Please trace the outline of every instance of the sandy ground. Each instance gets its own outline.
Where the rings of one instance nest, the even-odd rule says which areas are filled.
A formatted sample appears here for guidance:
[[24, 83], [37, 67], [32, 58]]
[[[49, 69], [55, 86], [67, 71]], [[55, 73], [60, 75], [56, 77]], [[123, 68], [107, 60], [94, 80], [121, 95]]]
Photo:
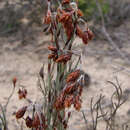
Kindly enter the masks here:
[[[9, 121], [9, 130], [19, 130], [20, 128], [15, 118], [12, 114], [15, 111], [23, 105], [28, 104], [24, 101], [19, 101], [17, 93], [19, 85], [24, 85], [28, 92], [28, 98], [34, 101], [38, 101], [40, 98], [40, 92], [37, 87], [37, 76], [41, 66], [47, 63], [47, 47], [50, 37], [43, 35], [38, 29], [37, 32], [31, 35], [31, 32], [27, 35], [31, 37], [26, 37], [24, 43], [20, 43], [22, 42], [20, 31], [16, 34], [9, 36], [4, 37], [0, 37], [0, 104], [4, 105], [13, 87], [11, 82], [13, 77], [17, 77], [18, 81], [15, 93], [11, 99], [8, 108], [7, 116]], [[113, 49], [109, 46], [107, 42], [98, 40], [98, 41], [93, 40], [89, 45], [85, 47], [85, 46], [81, 44], [74, 48], [78, 50], [82, 50], [82, 62], [81, 69], [88, 73], [91, 79], [91, 83], [89, 87], [84, 88], [83, 94], [82, 99], [83, 97], [82, 110], [85, 110], [86, 117], [90, 122], [90, 114], [89, 110], [90, 106], [90, 99], [93, 97], [97, 98], [101, 93], [105, 96], [105, 104], [109, 103], [109, 98], [112, 93], [114, 89], [111, 85], [107, 83], [108, 80], [115, 81], [115, 76], [117, 76], [120, 83], [122, 83], [122, 87], [124, 94], [128, 98], [126, 103], [122, 106], [118, 112], [118, 122], [129, 122], [130, 118], [130, 83], [129, 85], [130, 79], [130, 66], [124, 64], [124, 62]], [[114, 35], [119, 35], [122, 39], [121, 49], [129, 58], [130, 54], [130, 40], [128, 36], [130, 35], [130, 23], [126, 21], [126, 23], [122, 25], [118, 28], [114, 30]], [[86, 130], [86, 128], [81, 112], [75, 112], [72, 107], [71, 112], [73, 110], [69, 125], [69, 130]], [[103, 130], [103, 125], [101, 123], [98, 128]], [[82, 42], [78, 39], [76, 39], [75, 44]], [[122, 69], [121, 67], [122, 66], [126, 69]]]

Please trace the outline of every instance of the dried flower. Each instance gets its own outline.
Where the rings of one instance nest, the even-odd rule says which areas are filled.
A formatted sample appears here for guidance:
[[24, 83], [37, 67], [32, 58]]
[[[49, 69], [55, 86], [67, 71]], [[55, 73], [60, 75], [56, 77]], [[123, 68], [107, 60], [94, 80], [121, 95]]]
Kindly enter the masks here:
[[76, 86], [76, 82], [72, 83], [68, 85], [64, 88], [64, 92], [67, 94], [68, 94], [72, 93]]
[[68, 82], [77, 80], [80, 75], [80, 70], [77, 70], [73, 72], [68, 75], [66, 80], [67, 84]]
[[78, 8], [77, 13], [78, 17], [82, 17], [83, 15], [82, 11], [79, 9]]
[[62, 62], [65, 63], [71, 59], [72, 54], [68, 53], [70, 54], [66, 54], [60, 55], [56, 61], [58, 63]]
[[16, 86], [17, 78], [15, 76], [12, 81], [13, 83], [14, 88]]
[[28, 115], [25, 120], [26, 124], [27, 127], [32, 128], [32, 123], [33, 121]]
[[49, 9], [47, 12], [47, 16], [46, 14], [44, 21], [44, 24], [50, 24], [51, 22], [51, 11]]
[[48, 48], [50, 51], [57, 52], [57, 48], [52, 45], [51, 45], [49, 46], [48, 47]]
[[81, 106], [81, 101], [78, 95], [77, 97], [76, 95], [75, 100], [74, 107], [78, 112], [80, 110]]
[[63, 0], [62, 3], [63, 4], [69, 4], [70, 2], [70, 0]]
[[21, 89], [23, 90], [19, 89], [18, 93], [19, 97], [19, 99], [26, 98], [27, 94], [27, 90], [25, 89]]
[[58, 57], [57, 53], [52, 53], [48, 55], [48, 59], [53, 59], [53, 61], [56, 61]]
[[68, 38], [68, 40], [71, 39], [73, 32], [74, 28], [73, 23], [72, 15], [74, 12], [73, 11], [69, 12], [63, 11], [65, 10], [60, 10], [61, 14], [62, 15], [58, 15], [58, 19], [60, 23], [61, 22], [62, 23], [65, 30], [66, 34]]
[[16, 118], [18, 119], [23, 117], [27, 109], [27, 106], [23, 107], [16, 112]]
[[[32, 127], [37, 129], [41, 127], [44, 129], [42, 130], [45, 130], [47, 127], [45, 117], [43, 114], [43, 113], [38, 114], [37, 112], [36, 112], [33, 119], [32, 123]], [[39, 118], [39, 116], [40, 116], [40, 117]], [[40, 128], [40, 130], [41, 130], [41, 129]]]
[[64, 10], [61, 11], [62, 13], [59, 19], [59, 22], [64, 23], [68, 23], [66, 22], [70, 19], [72, 19], [72, 13], [64, 11]]
[[34, 116], [32, 124], [33, 128], [38, 128], [36, 127], [40, 126], [40, 121], [37, 111]]
[[79, 111], [81, 107], [81, 103], [79, 102], [78, 102], [74, 104], [75, 109], [78, 111]]
[[89, 38], [88, 31], [82, 31], [80, 27], [77, 25], [76, 28], [76, 34], [81, 38], [82, 38], [83, 43], [86, 44], [88, 43]]
[[53, 53], [48, 55], [48, 59], [52, 59], [55, 58], [55, 54]]
[[64, 107], [65, 93], [61, 93], [56, 100], [54, 104], [54, 107], [57, 111], [63, 109]]
[[41, 115], [41, 119], [43, 124], [45, 124], [45, 122], [46, 120], [44, 115], [43, 114], [42, 112]]
[[89, 36], [88, 37], [88, 32], [86, 31], [84, 31], [82, 35], [82, 39], [84, 44], [88, 44]]
[[64, 102], [64, 106], [65, 108], [69, 108], [73, 102], [73, 95], [70, 95], [66, 97]]
[[83, 95], [82, 94], [83, 88], [82, 86], [78, 86], [79, 90], [79, 96]]
[[76, 28], [76, 34], [81, 38], [82, 38], [83, 43], [86, 44], [87, 44], [89, 40], [92, 40], [93, 36], [92, 30], [91, 32], [89, 28], [88, 27], [86, 31], [82, 31], [80, 27], [77, 25]]

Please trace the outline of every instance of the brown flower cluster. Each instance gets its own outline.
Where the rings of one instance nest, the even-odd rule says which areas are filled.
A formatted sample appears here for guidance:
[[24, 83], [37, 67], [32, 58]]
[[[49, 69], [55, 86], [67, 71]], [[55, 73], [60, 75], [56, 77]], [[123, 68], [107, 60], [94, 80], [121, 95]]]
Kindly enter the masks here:
[[72, 80], [72, 82], [76, 80], [77, 80], [77, 79], [80, 75], [80, 70], [77, 70], [69, 74], [66, 80], [67, 83], [71, 82]]
[[53, 61], [56, 61], [57, 57], [58, 59], [57, 48], [51, 45], [49, 46], [48, 47], [48, 51], [49, 49], [52, 53], [48, 55], [48, 59], [53, 59]]
[[[25, 122], [27, 127], [30, 128], [35, 128], [37, 130], [45, 130], [47, 127], [45, 117], [43, 114], [43, 113], [38, 114], [36, 111], [33, 118], [30, 118], [28, 115], [25, 119]], [[27, 111], [27, 106], [26, 106], [24, 107], [23, 107], [16, 112], [16, 119], [24, 118], [22, 117], [24, 116], [26, 111]]]
[[[52, 25], [50, 29], [51, 34], [54, 26], [55, 29], [57, 29], [57, 25], [56, 24], [60, 23], [62, 24], [68, 39], [68, 41], [71, 39], [74, 33], [75, 28], [76, 30], [77, 37], [78, 35], [82, 40], [84, 44], [87, 44], [89, 40], [91, 40], [93, 38], [93, 34], [92, 31], [90, 31], [87, 27], [87, 29], [83, 31], [79, 26], [77, 21], [78, 21], [79, 18], [83, 16], [83, 14], [81, 10], [76, 7], [77, 6], [76, 4], [74, 9], [71, 5], [71, 1], [69, 0], [62, 0], [62, 4], [63, 8], [58, 8], [56, 13], [55, 22], [52, 22], [51, 18], [51, 11], [52, 10], [48, 9], [46, 16], [44, 20], [44, 24], [50, 24], [52, 23]], [[51, 56], [53, 55], [49, 56], [49, 58], [54, 56], [55, 55]], [[63, 6], [67, 4], [69, 6]], [[50, 3], [49, 1], [48, 3]]]
[[70, 40], [73, 34], [74, 28], [72, 16], [74, 12], [73, 11], [69, 12], [71, 11], [67, 11], [59, 9], [58, 12], [58, 13], [57, 17], [59, 22], [62, 23], [63, 26], [65, 30], [66, 34], [68, 38], [68, 40]]
[[[83, 14], [81, 10], [79, 9], [75, 9], [77, 10], [72, 9], [70, 5], [69, 8], [61, 9], [63, 10], [59, 9], [57, 11], [57, 18], [60, 23], [62, 23], [63, 26], [65, 30], [66, 34], [68, 38], [68, 40], [70, 40], [74, 32], [74, 28], [76, 28], [74, 26], [76, 17], [78, 18], [83, 16]], [[69, 5], [70, 4], [70, 0], [63, 0], [62, 3], [62, 5], [67, 4]], [[75, 18], [73, 18], [74, 16]]]
[[21, 89], [19, 89], [18, 93], [19, 99], [21, 99], [26, 98], [27, 94], [27, 90], [23, 88]]
[[83, 16], [83, 12], [79, 9], [78, 8], [77, 13], [78, 17], [82, 17]]
[[49, 47], [48, 45], [48, 50], [52, 51], [53, 52], [57, 52], [57, 48], [51, 45]]
[[80, 97], [81, 97], [82, 92], [82, 88], [76, 80], [79, 78], [80, 74], [80, 70], [77, 70], [73, 72], [68, 75], [66, 80], [67, 84], [60, 94], [56, 100], [55, 105], [54, 103], [54, 108], [55, 106], [56, 110], [61, 110], [67, 108], [68, 108], [73, 104], [75, 109], [79, 111], [81, 107], [81, 102], [82, 102]]
[[27, 109], [27, 106], [23, 107], [16, 112], [16, 118], [19, 119], [23, 117]]
[[84, 44], [88, 44], [88, 41], [91, 40], [92, 40], [93, 36], [94, 36], [91, 30], [90, 31], [88, 27], [84, 32], [77, 24], [76, 29], [76, 33], [82, 40]]
[[62, 6], [64, 4], [69, 4], [70, 2], [70, 0], [63, 0], [62, 2]]
[[44, 20], [44, 24], [50, 24], [51, 22], [51, 12], [52, 11], [48, 10]]
[[62, 54], [58, 56], [58, 54], [57, 50], [58, 52], [57, 48], [51, 45], [49, 46], [48, 47], [48, 48], [52, 53], [48, 55], [48, 59], [54, 59], [52, 60], [58, 63], [67, 63], [67, 60], [68, 62], [71, 58], [72, 54], [71, 53], [63, 54]]
[[17, 80], [17, 78], [15, 76], [12, 80], [14, 88], [15, 88]]
[[58, 57], [56, 61], [58, 63], [65, 63], [71, 59], [72, 54], [70, 53], [66, 53], [68, 54], [63, 54]]

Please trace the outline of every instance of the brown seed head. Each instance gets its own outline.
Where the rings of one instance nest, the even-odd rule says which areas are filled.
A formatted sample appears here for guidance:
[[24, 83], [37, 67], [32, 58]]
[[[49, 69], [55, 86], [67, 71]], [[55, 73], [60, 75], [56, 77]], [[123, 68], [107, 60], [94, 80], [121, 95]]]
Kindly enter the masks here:
[[48, 55], [48, 59], [52, 59], [55, 58], [55, 54], [53, 53]]
[[16, 86], [17, 78], [15, 76], [12, 80], [14, 88]]
[[18, 119], [23, 117], [26, 111], [27, 107], [26, 105], [25, 107], [23, 107], [16, 112], [16, 118]]
[[83, 88], [82, 86], [78, 86], [79, 90], [79, 96], [83, 95], [82, 94]]
[[77, 70], [73, 72], [68, 75], [66, 81], [67, 83], [73, 81], [77, 80], [80, 75], [80, 70]]
[[65, 63], [71, 59], [72, 54], [63, 54], [65, 55], [60, 55], [56, 61], [58, 63], [62, 62]]
[[84, 44], [88, 44], [89, 36], [88, 37], [88, 32], [86, 31], [84, 31], [82, 36], [82, 40]]
[[81, 107], [81, 103], [80, 102], [76, 102], [78, 103], [74, 104], [74, 108], [78, 111], [79, 111]]
[[68, 40], [71, 39], [73, 33], [74, 27], [73, 21], [72, 17], [73, 11], [72, 11], [58, 10], [58, 13], [57, 18], [60, 23], [62, 23], [63, 26], [65, 30], [65, 32], [67, 36]]
[[47, 16], [46, 14], [44, 21], [44, 24], [50, 24], [51, 22], [51, 11], [49, 9], [47, 12]]
[[70, 95], [66, 97], [64, 102], [64, 106], [65, 108], [69, 108], [73, 102], [73, 95]]
[[64, 93], [67, 94], [68, 94], [72, 93], [76, 86], [76, 82], [75, 82], [73, 83], [72, 83], [66, 86], [65, 90], [64, 88]]
[[48, 47], [48, 48], [50, 51], [57, 52], [57, 48], [52, 45], [51, 45], [49, 46]]
[[64, 23], [68, 22], [69, 19], [72, 19], [72, 14], [68, 12], [62, 11], [62, 14], [59, 19], [59, 22]]
[[78, 8], [77, 13], [78, 17], [82, 17], [83, 16], [83, 12], [79, 9]]
[[62, 110], [64, 107], [65, 93], [63, 91], [57, 98], [54, 104], [54, 108], [57, 110]]
[[75, 97], [74, 108], [78, 111], [79, 111], [81, 107], [81, 100], [79, 96], [77, 96]]
[[70, 2], [70, 0], [62, 0], [62, 4], [69, 4]]
[[37, 113], [35, 113], [32, 124], [33, 127], [36, 128], [39, 126], [40, 126], [40, 121], [39, 117]]
[[18, 93], [19, 99], [21, 99], [26, 98], [27, 94], [27, 90], [25, 89], [21, 89], [23, 90], [19, 89]]
[[32, 121], [33, 121], [28, 115], [25, 120], [26, 124], [27, 127], [32, 128]]

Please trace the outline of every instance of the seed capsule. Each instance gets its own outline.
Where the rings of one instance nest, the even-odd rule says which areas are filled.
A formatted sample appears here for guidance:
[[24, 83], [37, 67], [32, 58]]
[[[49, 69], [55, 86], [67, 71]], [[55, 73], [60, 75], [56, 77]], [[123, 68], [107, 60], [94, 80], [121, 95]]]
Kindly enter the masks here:
[[51, 45], [49, 47], [48, 45], [48, 49], [51, 51], [57, 52], [57, 48]]
[[15, 76], [12, 81], [13, 83], [14, 88], [16, 86], [17, 78]]
[[69, 4], [70, 2], [70, 0], [63, 0], [62, 3], [63, 4]]
[[77, 70], [69, 74], [66, 80], [67, 83], [71, 81], [73, 81], [77, 80], [80, 75], [80, 70]]
[[26, 105], [25, 107], [23, 107], [16, 112], [16, 118], [18, 119], [23, 117], [26, 111], [27, 107]]
[[32, 128], [32, 121], [33, 121], [28, 115], [25, 120], [26, 124], [27, 127]]

